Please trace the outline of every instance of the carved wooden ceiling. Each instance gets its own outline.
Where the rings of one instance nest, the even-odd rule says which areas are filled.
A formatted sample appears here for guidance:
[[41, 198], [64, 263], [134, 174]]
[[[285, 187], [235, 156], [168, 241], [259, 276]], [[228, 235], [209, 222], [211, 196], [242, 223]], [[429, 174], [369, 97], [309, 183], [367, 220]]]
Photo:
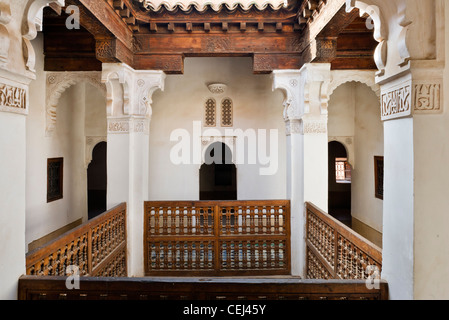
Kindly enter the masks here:
[[150, 70], [162, 70], [170, 74], [183, 74], [184, 57], [207, 56], [248, 56], [253, 58], [253, 73], [268, 73], [276, 69], [299, 69], [306, 62], [331, 62], [334, 69], [375, 69], [373, 54], [377, 44], [371, 31], [367, 29], [365, 19], [360, 18], [357, 10], [348, 13], [342, 8], [316, 38], [316, 50], [312, 52], [311, 39], [309, 39], [309, 26], [325, 8], [328, 0], [289, 0], [286, 6], [277, 7], [267, 6], [261, 11], [255, 6], [229, 8], [223, 5], [220, 9], [209, 7], [199, 11], [195, 7], [185, 8], [160, 6], [158, 11], [151, 11], [138, 0], [66, 0], [66, 6], [75, 5], [80, 9], [80, 20], [81, 28], [77, 30], [69, 30], [65, 25], [67, 16], [65, 8], [46, 8], [44, 12], [44, 39], [45, 71], [86, 71], [101, 70], [101, 63], [124, 62], [135, 69]]

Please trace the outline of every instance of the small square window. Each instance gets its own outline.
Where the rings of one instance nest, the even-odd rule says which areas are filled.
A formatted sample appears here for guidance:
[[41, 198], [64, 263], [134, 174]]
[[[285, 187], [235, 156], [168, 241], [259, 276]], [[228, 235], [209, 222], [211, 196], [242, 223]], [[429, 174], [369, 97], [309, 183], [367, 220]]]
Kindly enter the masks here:
[[58, 200], [63, 198], [63, 158], [52, 158], [47, 160], [47, 203]]
[[336, 182], [337, 183], [351, 183], [351, 167], [347, 159], [348, 158], [336, 158], [335, 161]]

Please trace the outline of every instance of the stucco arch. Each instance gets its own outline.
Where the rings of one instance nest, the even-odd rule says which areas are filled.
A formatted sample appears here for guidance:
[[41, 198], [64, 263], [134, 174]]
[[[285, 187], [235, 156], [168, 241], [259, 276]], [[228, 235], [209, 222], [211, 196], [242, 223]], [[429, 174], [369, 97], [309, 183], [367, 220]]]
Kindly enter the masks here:
[[79, 83], [87, 83], [98, 89], [106, 99], [107, 96], [106, 91], [106, 85], [101, 82], [101, 72], [53, 72], [51, 73], [47, 73], [46, 80], [46, 136], [51, 136], [51, 135], [55, 128], [57, 119], [57, 109], [59, 100], [64, 92], [70, 87]]

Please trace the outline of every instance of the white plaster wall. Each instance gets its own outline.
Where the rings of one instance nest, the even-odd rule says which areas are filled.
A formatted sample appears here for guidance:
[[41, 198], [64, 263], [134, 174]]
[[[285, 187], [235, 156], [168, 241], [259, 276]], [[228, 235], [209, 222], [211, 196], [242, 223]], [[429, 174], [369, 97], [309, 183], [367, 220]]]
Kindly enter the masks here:
[[[106, 136], [106, 116], [105, 99], [99, 90], [86, 83], [79, 83], [70, 87], [62, 94], [57, 107], [57, 120], [55, 130], [49, 138], [45, 134], [46, 123], [45, 90], [45, 73], [43, 69], [43, 37], [39, 34], [33, 42], [37, 55], [37, 80], [32, 82], [30, 86], [30, 109], [27, 118], [26, 195], [26, 244], [40, 238], [81, 218], [87, 221], [87, 176], [85, 164], [85, 147], [87, 135]], [[64, 157], [64, 174], [63, 199], [48, 203], [46, 198], [47, 186], [47, 158]]]
[[413, 118], [403, 118], [384, 122], [385, 146], [385, 165], [384, 174], [386, 178], [384, 182], [384, 205], [383, 250], [382, 254], [383, 258], [382, 278], [389, 282], [389, 298], [395, 300], [413, 299], [414, 293], [414, 250], [413, 246], [414, 240], [414, 214], [413, 203], [414, 187], [413, 168], [414, 164], [413, 131]]
[[86, 91], [85, 96], [86, 96], [85, 103], [85, 136], [103, 137], [107, 137], [107, 125], [106, 108], [105, 97], [102, 92], [90, 84], [86, 83], [85, 88]]
[[25, 125], [26, 117], [22, 115], [0, 112], [0, 176], [3, 182], [8, 183], [0, 183], [0, 233], [1, 237], [0, 246], [0, 300], [12, 300], [17, 298], [17, 280], [25, 271], [25, 204], [23, 200], [25, 199], [25, 170], [24, 172], [26, 155], [25, 144]]
[[367, 86], [360, 84], [356, 84], [355, 87], [355, 129], [354, 146], [356, 166], [352, 173], [352, 187], [353, 193], [351, 209], [352, 216], [382, 233], [383, 200], [376, 198], [375, 191], [374, 156], [384, 156], [384, 141], [383, 124], [380, 119], [380, 105], [379, 100], [375, 93]]
[[363, 222], [378, 231], [382, 232], [383, 201], [375, 197], [374, 186], [374, 156], [384, 156], [383, 125], [380, 119], [380, 106], [378, 97], [371, 88], [361, 83], [349, 82], [338, 87], [331, 96], [329, 103], [328, 133], [329, 137], [353, 137], [353, 146], [345, 144], [346, 150], [354, 149], [354, 155], [349, 159], [353, 167], [352, 173], [351, 200], [351, 213], [353, 217]]
[[[252, 63], [250, 58], [186, 58], [184, 75], [168, 75], [165, 84], [165, 92], [157, 91], [153, 96], [153, 114], [151, 122], [150, 139], [150, 177], [149, 188], [150, 200], [199, 200], [199, 164], [189, 164], [175, 165], [170, 160], [170, 149], [179, 142], [170, 142], [170, 135], [173, 130], [180, 128], [187, 130], [193, 136], [193, 121], [204, 121], [204, 105], [207, 98], [212, 97], [217, 101], [217, 128], [223, 136], [225, 131], [220, 125], [220, 105], [223, 98], [228, 97], [233, 100], [234, 114], [234, 129], [240, 129], [244, 131], [248, 129], [273, 129], [278, 131], [278, 169], [274, 175], [260, 176], [259, 171], [261, 164], [237, 164], [238, 200], [261, 199], [286, 199], [285, 126], [283, 119], [282, 94], [279, 90], [272, 92], [272, 78], [268, 75], [253, 75], [252, 70]], [[221, 95], [215, 95], [210, 92], [205, 84], [214, 82], [226, 83], [228, 87], [225, 93]]]
[[[414, 232], [415, 236], [414, 247], [414, 299], [449, 299], [449, 275], [448, 271], [449, 259], [449, 235], [447, 231], [449, 227], [449, 217], [448, 213], [449, 203], [448, 193], [449, 189], [449, 169], [448, 165], [449, 153], [449, 102], [448, 98], [449, 90], [449, 67], [446, 62], [444, 73], [444, 112], [440, 115], [414, 115], [414, 177], [415, 183], [414, 196]], [[445, 34], [446, 44], [446, 61], [449, 61], [449, 32], [447, 28]], [[446, 2], [445, 10], [446, 21], [449, 21], [449, 6]]]

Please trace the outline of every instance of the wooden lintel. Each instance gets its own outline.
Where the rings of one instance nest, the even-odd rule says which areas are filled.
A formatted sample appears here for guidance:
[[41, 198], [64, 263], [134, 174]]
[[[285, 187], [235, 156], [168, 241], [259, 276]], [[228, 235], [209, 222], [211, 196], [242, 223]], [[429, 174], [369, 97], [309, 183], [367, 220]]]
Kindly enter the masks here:
[[134, 56], [132, 51], [127, 48], [122, 42], [117, 39], [97, 39], [96, 44], [96, 56], [98, 60], [104, 63], [116, 63], [120, 62], [125, 63], [131, 66], [133, 65]]
[[299, 49], [304, 39], [297, 34], [292, 32], [272, 33], [259, 32], [249, 33], [232, 33], [228, 32], [214, 33], [188, 33], [180, 34], [176, 33], [166, 34], [159, 33], [139, 34], [135, 35], [136, 40], [142, 45], [139, 54], [174, 54], [195, 55], [232, 54], [237, 54], [250, 55], [257, 52], [290, 53], [300, 53]]
[[258, 74], [270, 73], [274, 70], [291, 69], [299, 69], [304, 65], [301, 55], [292, 53], [288, 54], [276, 54], [256, 53], [253, 57], [253, 73]]
[[134, 56], [134, 68], [137, 70], [161, 70], [168, 74], [182, 74], [184, 71], [184, 58], [182, 54], [174, 55], [138, 55], [140, 54]]

